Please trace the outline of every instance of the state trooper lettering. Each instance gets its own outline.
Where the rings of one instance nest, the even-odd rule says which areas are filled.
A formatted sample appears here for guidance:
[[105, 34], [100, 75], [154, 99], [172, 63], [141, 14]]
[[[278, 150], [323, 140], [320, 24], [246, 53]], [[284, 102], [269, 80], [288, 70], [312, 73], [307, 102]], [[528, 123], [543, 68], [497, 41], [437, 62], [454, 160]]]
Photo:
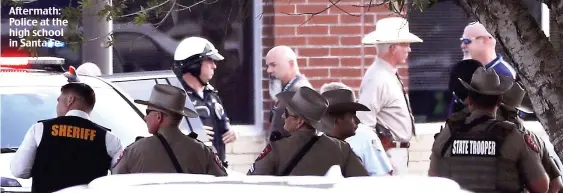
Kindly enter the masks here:
[[451, 152], [453, 157], [454, 156], [497, 156], [497, 144], [495, 141], [485, 140], [454, 140], [453, 143]]

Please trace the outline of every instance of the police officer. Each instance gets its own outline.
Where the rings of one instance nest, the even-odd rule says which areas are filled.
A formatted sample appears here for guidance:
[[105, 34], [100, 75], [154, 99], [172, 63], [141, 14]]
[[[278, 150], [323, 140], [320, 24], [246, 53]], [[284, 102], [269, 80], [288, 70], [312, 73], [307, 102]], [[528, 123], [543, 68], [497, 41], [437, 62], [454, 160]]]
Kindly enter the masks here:
[[326, 174], [330, 167], [337, 165], [341, 166], [343, 177], [364, 176], [369, 176], [366, 170], [363, 166], [358, 156], [354, 153], [349, 144], [343, 141], [318, 133], [319, 126], [319, 122], [324, 115], [328, 107], [328, 103], [326, 99], [314, 90], [308, 87], [301, 87], [295, 92], [289, 91], [278, 94], [277, 98], [287, 104], [283, 116], [285, 120], [284, 128], [291, 133], [291, 136], [275, 141], [270, 142], [256, 160], [248, 172], [248, 175], [255, 175], [300, 176], [305, 175], [322, 176]]
[[238, 135], [235, 131], [231, 129], [230, 123], [217, 90], [208, 83], [212, 79], [216, 66], [215, 62], [225, 59], [218, 51], [211, 42], [203, 38], [197, 37], [190, 37], [180, 42], [177, 48], [174, 56], [175, 62], [174, 70], [177, 75], [181, 75], [181, 81], [189, 97], [192, 101], [197, 112], [212, 143], [224, 166], [227, 167], [225, 145], [226, 144], [236, 141]]
[[13, 158], [11, 164], [11, 170], [13, 175], [19, 178], [33, 178], [31, 192], [36, 193], [54, 192], [61, 189], [77, 185], [86, 184], [99, 177], [107, 175], [109, 170], [115, 165], [122, 149], [122, 145], [118, 137], [109, 131], [110, 130], [91, 121], [89, 116], [94, 107], [96, 100], [95, 93], [91, 87], [83, 83], [73, 82], [62, 86], [56, 109], [58, 117], [46, 120], [39, 121], [31, 127], [25, 136], [23, 141]]
[[356, 116], [356, 111], [367, 111], [371, 110], [362, 104], [356, 102], [356, 98], [351, 88], [339, 82], [327, 83], [321, 87], [322, 96], [326, 98], [329, 103], [327, 111], [321, 122], [323, 125], [322, 129], [326, 131], [327, 135], [348, 142], [356, 155], [360, 157], [362, 163], [368, 172], [370, 176], [376, 176], [389, 174], [393, 169], [384, 149], [376, 133], [368, 127], [358, 127], [358, 121]]
[[136, 103], [147, 105], [146, 116], [145, 118], [149, 132], [154, 136], [141, 139], [128, 146], [123, 152], [116, 166], [112, 172], [116, 174], [133, 173], [149, 173], [153, 172], [170, 173], [208, 174], [218, 176], [226, 176], [227, 174], [219, 159], [208, 146], [193, 137], [185, 135], [180, 131], [179, 126], [183, 116], [193, 118], [197, 118], [197, 113], [189, 109], [184, 107], [186, 99], [186, 94], [184, 90], [167, 84], [158, 84], [154, 86], [149, 100], [135, 100]]
[[505, 120], [516, 124], [527, 140], [531, 139], [536, 146], [532, 147], [534, 151], [538, 153], [541, 159], [542, 164], [550, 179], [549, 189], [548, 192], [553, 193], [559, 192], [561, 188], [561, 174], [553, 158], [558, 157], [557, 155], [551, 156], [545, 142], [534, 133], [524, 128], [523, 121], [518, 115], [519, 111], [526, 113], [534, 113], [531, 107], [524, 106], [521, 104], [526, 92], [524, 90], [519, 82], [515, 82], [511, 89], [504, 94], [503, 93], [502, 102], [497, 112], [498, 118], [500, 120]]
[[436, 138], [432, 148], [431, 161], [428, 175], [446, 177], [459, 183], [461, 187], [473, 192], [520, 192], [526, 189], [532, 192], [546, 192], [548, 188], [548, 178], [537, 153], [533, 150], [536, 145], [531, 141], [525, 141], [525, 136], [519, 132], [516, 125], [506, 121], [502, 122], [495, 118], [496, 113], [502, 94], [510, 89], [514, 81], [511, 77], [500, 76], [492, 69], [487, 70], [483, 67], [479, 67], [473, 75], [470, 84], [460, 79], [463, 86], [469, 90], [468, 103], [471, 111], [470, 115], [454, 113], [447, 121], [445, 128]]

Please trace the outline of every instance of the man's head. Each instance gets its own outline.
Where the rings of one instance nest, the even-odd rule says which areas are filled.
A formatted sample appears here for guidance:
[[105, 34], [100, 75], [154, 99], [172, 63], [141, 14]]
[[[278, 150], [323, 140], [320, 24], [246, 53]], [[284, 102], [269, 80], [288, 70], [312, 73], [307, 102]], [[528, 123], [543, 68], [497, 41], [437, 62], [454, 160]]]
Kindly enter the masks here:
[[61, 87], [61, 93], [57, 100], [58, 101], [56, 109], [57, 113], [57, 116], [62, 116], [66, 115], [68, 111], [73, 110], [80, 110], [89, 113], [93, 110], [96, 100], [95, 94], [93, 90], [89, 85], [82, 83], [69, 83]]
[[156, 134], [159, 129], [173, 127], [177, 128], [183, 116], [186, 116], [192, 118], [197, 118], [199, 115], [194, 111], [184, 107], [186, 99], [186, 95], [185, 91], [177, 87], [165, 84], [158, 84], [153, 87], [149, 101], [141, 100], [134, 100], [135, 103], [147, 105], [145, 120], [150, 134]]
[[284, 129], [290, 132], [294, 132], [298, 130], [303, 128], [314, 129], [318, 129], [318, 124], [321, 119], [325, 114], [328, 106], [328, 102], [323, 96], [312, 89], [307, 87], [300, 87], [296, 92], [290, 91], [283, 92], [277, 95], [277, 97], [280, 101], [282, 103], [286, 105], [286, 107], [282, 116], [285, 120]]
[[378, 57], [393, 65], [405, 64], [407, 62], [408, 54], [411, 50], [410, 47], [410, 43], [415, 43], [424, 42], [419, 37], [411, 33], [409, 29], [409, 24], [407, 20], [401, 17], [390, 17], [378, 20], [376, 25], [379, 28], [365, 36], [362, 40], [362, 44], [375, 44], [376, 46]]
[[470, 84], [472, 77], [474, 73], [478, 68], [483, 67], [479, 61], [469, 59], [460, 61], [453, 66], [450, 74], [449, 85], [449, 89], [462, 103], [466, 100], [468, 96], [468, 90], [463, 86], [459, 80], [460, 79]]
[[324, 84], [321, 88], [322, 95], [326, 98], [329, 103], [329, 106], [327, 112], [323, 118], [322, 123], [323, 130], [335, 137], [342, 139], [345, 139], [354, 135], [357, 128], [358, 120], [356, 116], [356, 111], [369, 111], [369, 109], [365, 106], [356, 102], [355, 95], [351, 88], [340, 82], [331, 82], [333, 83]]
[[514, 80], [512, 77], [500, 76], [492, 69], [486, 69], [483, 67], [479, 67], [475, 72], [472, 77], [470, 85], [464, 81], [460, 78], [458, 78], [463, 86], [469, 90], [468, 101], [471, 110], [479, 109], [489, 111], [495, 111], [501, 100], [501, 95], [507, 91], [513, 86]]
[[[206, 39], [198, 37], [190, 37], [181, 41], [176, 49], [174, 57], [175, 61], [175, 71], [180, 74], [184, 75], [184, 77], [194, 77], [198, 80], [204, 84], [209, 82], [212, 78], [214, 74], [216, 67], [215, 61], [219, 61], [225, 59], [222, 55], [218, 53], [218, 51], [211, 42]], [[189, 78], [186, 80], [190, 80]]]
[[494, 38], [486, 29], [481, 23], [477, 22], [473, 22], [465, 27], [463, 34], [461, 38], [461, 48], [467, 50], [467, 51], [471, 58], [475, 59], [480, 58], [490, 53], [494, 53], [495, 51], [496, 40]]
[[290, 47], [282, 45], [283, 46], [277, 46], [271, 49], [267, 54], [265, 58], [266, 70], [269, 75], [279, 79], [284, 82], [288, 82], [295, 74], [299, 73], [299, 70], [297, 62], [297, 56], [293, 50]]

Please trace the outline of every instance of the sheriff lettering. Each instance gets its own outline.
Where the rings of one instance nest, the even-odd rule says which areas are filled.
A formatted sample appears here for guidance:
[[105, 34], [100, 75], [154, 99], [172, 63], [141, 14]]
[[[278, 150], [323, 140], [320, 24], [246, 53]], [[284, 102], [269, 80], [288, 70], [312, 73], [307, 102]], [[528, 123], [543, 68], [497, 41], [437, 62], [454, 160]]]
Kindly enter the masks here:
[[497, 145], [495, 141], [485, 140], [455, 140], [453, 141], [452, 150], [452, 155], [479, 156], [496, 156], [496, 147]]
[[51, 134], [52, 136], [56, 136], [72, 138], [86, 140], [90, 141], [94, 141], [94, 140], [96, 136], [96, 130], [84, 128], [76, 127], [78, 126], [66, 125], [53, 125], [51, 128]]

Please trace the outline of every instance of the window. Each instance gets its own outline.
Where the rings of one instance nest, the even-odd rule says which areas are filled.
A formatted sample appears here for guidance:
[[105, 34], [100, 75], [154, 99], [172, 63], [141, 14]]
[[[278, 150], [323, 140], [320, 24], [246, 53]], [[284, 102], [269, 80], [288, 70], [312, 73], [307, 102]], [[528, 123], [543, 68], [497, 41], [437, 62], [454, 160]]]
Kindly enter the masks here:
[[[48, 119], [56, 117], [56, 112], [57, 98], [60, 93], [60, 87], [2, 87], [0, 90], [0, 130], [2, 131], [1, 142], [1, 147], [19, 147], [25, 135], [30, 127], [39, 120]], [[91, 114], [92, 120], [98, 124], [108, 128], [120, 138], [124, 146], [134, 143], [135, 137], [148, 135], [146, 125], [142, 117], [118, 94], [113, 89], [107, 88], [100, 88], [94, 87], [97, 101], [93, 111]]]
[[[254, 67], [261, 68], [261, 65], [255, 65], [253, 61], [254, 54], [253, 51], [253, 22], [258, 21], [252, 16], [254, 3], [261, 3], [261, 1], [213, 1], [213, 3], [204, 3], [196, 5], [193, 9], [187, 9], [174, 13], [158, 26], [159, 31], [179, 42], [184, 39], [191, 36], [197, 36], [205, 38], [214, 44], [214, 45], [225, 58], [225, 60], [217, 62], [217, 67], [214, 77], [210, 83], [218, 90], [226, 111], [231, 120], [232, 124], [245, 125], [254, 124], [255, 112], [254, 108], [256, 101], [254, 98], [254, 89], [261, 91], [261, 88], [254, 88]], [[144, 1], [132, 1], [127, 10], [124, 10], [124, 14], [133, 13], [139, 10]], [[161, 18], [149, 18], [151, 23], [157, 23], [161, 21]], [[134, 57], [139, 57], [138, 51], [135, 51]], [[159, 59], [164, 58], [157, 55]], [[236, 114], [242, 112], [246, 114]], [[186, 5], [191, 3], [184, 2]], [[123, 52], [120, 48], [119, 53]]]
[[118, 86], [126, 91], [132, 97], [136, 99], [141, 99], [148, 100], [150, 97], [151, 92], [153, 88], [156, 84], [155, 80], [151, 79], [146, 79], [148, 80], [143, 80], [125, 81], [113, 82]]
[[[118, 33], [114, 34], [115, 41], [114, 42], [114, 48], [116, 53], [113, 57], [119, 57], [123, 65], [121, 69], [124, 72], [152, 71], [161, 70], [166, 70], [171, 69], [173, 62], [173, 53], [169, 53], [163, 52], [163, 49], [159, 48], [155, 42], [159, 39], [152, 39], [153, 37], [149, 35], [144, 35], [140, 33]], [[113, 73], [120, 73], [117, 68]], [[169, 45], [168, 46], [174, 47], [177, 45]]]

